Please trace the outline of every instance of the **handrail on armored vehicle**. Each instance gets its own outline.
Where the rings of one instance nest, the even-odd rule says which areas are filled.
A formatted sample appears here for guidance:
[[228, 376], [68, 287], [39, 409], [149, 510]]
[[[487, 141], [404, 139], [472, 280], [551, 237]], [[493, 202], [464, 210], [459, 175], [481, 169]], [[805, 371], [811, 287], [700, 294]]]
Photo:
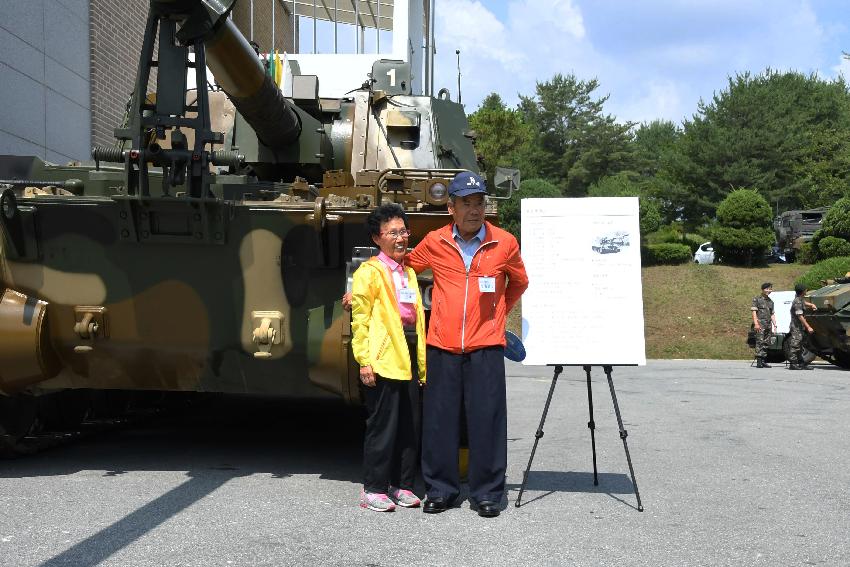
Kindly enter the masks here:
[[[375, 185], [378, 190], [379, 194], [395, 194], [397, 197], [399, 193], [411, 195], [423, 194], [425, 202], [430, 205], [445, 205], [448, 200], [448, 184], [454, 176], [468, 170], [462, 169], [431, 169], [409, 168], [388, 168], [381, 171], [376, 178]], [[511, 188], [506, 195], [500, 196], [496, 195], [495, 186], [487, 192], [488, 198], [499, 199], [507, 199], [515, 188]], [[517, 171], [503, 168], [504, 175], [518, 175]]]
[[445, 205], [448, 201], [448, 184], [455, 175], [466, 170], [460, 169], [430, 169], [408, 168], [388, 168], [383, 170], [378, 174], [375, 184], [379, 194], [392, 194], [396, 202], [408, 200], [401, 196], [407, 196], [411, 199], [421, 198], [427, 205], [437, 206]]

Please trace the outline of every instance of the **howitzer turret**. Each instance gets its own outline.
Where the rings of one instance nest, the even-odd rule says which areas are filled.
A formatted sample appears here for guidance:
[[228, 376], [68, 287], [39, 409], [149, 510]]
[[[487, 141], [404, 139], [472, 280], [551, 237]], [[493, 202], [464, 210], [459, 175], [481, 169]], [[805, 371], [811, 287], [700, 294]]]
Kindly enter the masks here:
[[[233, 1], [153, 1], [150, 6], [136, 83], [125, 122], [116, 131], [116, 146], [93, 149], [94, 162], [56, 167], [33, 157], [0, 156], [0, 442], [24, 435], [44, 404], [32, 404], [41, 396], [139, 390], [236, 393], [305, 398], [336, 396], [353, 403], [359, 400], [357, 371], [348, 346], [350, 323], [339, 302], [349, 274], [372, 245], [362, 225], [369, 210], [384, 201], [395, 201], [407, 210], [415, 243], [428, 231], [448, 222], [446, 186], [456, 171], [479, 169], [463, 108], [449, 99], [412, 94], [408, 62], [379, 59], [364, 82], [343, 98], [319, 98], [319, 77], [293, 74], [288, 98], [264, 71], [259, 57], [227, 17]], [[207, 89], [209, 68], [219, 88]], [[514, 186], [518, 178], [504, 175], [505, 185]]]
[[[174, 174], [187, 168], [190, 195], [207, 197], [210, 181], [207, 165], [216, 161], [205, 149], [208, 144], [225, 144], [224, 132], [212, 131], [206, 68], [211, 71], [221, 89], [253, 132], [259, 144], [275, 152], [284, 152], [298, 143], [305, 122], [313, 126], [312, 137], [318, 136], [321, 124], [285, 99], [277, 85], [264, 71], [257, 54], [228, 17], [235, 2], [152, 0], [139, 65], [135, 92], [130, 104], [128, 127], [116, 130], [117, 137], [131, 143], [128, 165], [128, 190], [134, 194], [135, 178], [131, 162], [142, 164], [148, 161], [167, 170], [167, 186], [182, 184], [183, 176]], [[186, 75], [193, 67], [196, 86], [194, 104], [187, 104]], [[156, 91], [148, 97], [147, 88], [154, 68], [157, 72]], [[194, 133], [193, 148], [189, 149], [182, 128], [187, 128]], [[164, 139], [166, 131], [172, 129], [170, 147], [164, 148], [160, 140]], [[141, 194], [149, 194], [144, 179], [139, 179]], [[156, 61], [153, 56], [158, 32], [159, 42]], [[187, 112], [195, 113], [194, 118], [186, 117]], [[190, 47], [195, 59], [190, 60]]]

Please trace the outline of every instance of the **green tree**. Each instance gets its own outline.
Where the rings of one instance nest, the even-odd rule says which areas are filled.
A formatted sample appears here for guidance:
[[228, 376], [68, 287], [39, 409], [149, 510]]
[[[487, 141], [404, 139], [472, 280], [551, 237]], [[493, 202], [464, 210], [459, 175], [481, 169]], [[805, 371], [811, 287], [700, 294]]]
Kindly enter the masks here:
[[813, 236], [812, 243], [816, 258], [821, 259], [844, 255], [841, 241], [850, 242], [850, 198], [844, 197], [835, 202], [824, 216], [821, 227]]
[[694, 119], [684, 122], [684, 131], [669, 162], [672, 178], [686, 190], [671, 199], [679, 202], [682, 218], [692, 226], [702, 224], [712, 217], [719, 202], [735, 188], [749, 187], [783, 209], [806, 208], [831, 203], [844, 194], [850, 186], [850, 95], [843, 78], [830, 81], [794, 72], [777, 72], [769, 69], [759, 75], [741, 74], [729, 79], [727, 89], [716, 93], [710, 102], [701, 101]]
[[850, 240], [850, 198], [846, 197], [840, 199], [834, 203], [824, 216], [821, 229], [818, 231], [823, 236], [832, 236], [848, 240]]
[[640, 203], [640, 230], [642, 237], [658, 230], [662, 223], [662, 217], [659, 208], [655, 202], [646, 198], [641, 198]]
[[482, 102], [477, 111], [469, 116], [470, 125], [476, 136], [475, 147], [487, 178], [492, 181], [496, 166], [512, 167], [519, 168], [524, 176], [532, 177], [534, 172], [529, 169], [529, 156], [532, 137], [530, 127], [524, 123], [520, 111], [508, 109], [498, 94], [492, 92]]
[[671, 121], [663, 120], [655, 120], [648, 123], [643, 123], [634, 130], [635, 168], [644, 178], [649, 178], [663, 174], [667, 174], [667, 170], [671, 157], [676, 150], [677, 144], [682, 135], [682, 130]]
[[691, 199], [688, 189], [678, 181], [671, 166], [677, 158], [678, 145], [683, 130], [670, 121], [656, 120], [651, 122], [642, 124], [634, 130], [635, 168], [640, 175], [641, 194], [652, 199], [653, 205], [661, 215], [661, 223], [671, 224], [686, 216], [685, 204]]
[[659, 208], [652, 198], [643, 196], [638, 174], [624, 171], [601, 179], [590, 187], [588, 191], [588, 197], [639, 197], [640, 232], [642, 237], [659, 229], [662, 220]]
[[515, 236], [519, 240], [521, 237], [520, 232], [521, 211], [520, 200], [527, 198], [540, 198], [561, 197], [560, 190], [554, 185], [543, 179], [528, 179], [521, 182], [519, 191], [515, 192], [509, 199], [498, 202], [498, 216], [500, 226]]
[[597, 80], [581, 81], [574, 76], [557, 74], [550, 81], [537, 83], [535, 96], [521, 96], [519, 109], [525, 123], [531, 127], [534, 139], [530, 162], [532, 169], [542, 177], [557, 185], [563, 194], [569, 196], [585, 196], [590, 185], [609, 175], [628, 169], [633, 162], [634, 149], [631, 143], [632, 123], [620, 124], [612, 116], [604, 114], [603, 107], [608, 97], [593, 98], [599, 84]]
[[732, 192], [721, 202], [717, 209], [717, 224], [712, 233], [715, 253], [722, 261], [732, 264], [752, 266], [755, 260], [759, 260], [775, 241], [772, 226], [772, 212], [766, 200], [754, 190], [740, 189]]
[[641, 188], [638, 182], [638, 175], [633, 172], [628, 172], [624, 171], [613, 175], [604, 177], [593, 184], [588, 189], [587, 196], [594, 197], [639, 197], [641, 193]]

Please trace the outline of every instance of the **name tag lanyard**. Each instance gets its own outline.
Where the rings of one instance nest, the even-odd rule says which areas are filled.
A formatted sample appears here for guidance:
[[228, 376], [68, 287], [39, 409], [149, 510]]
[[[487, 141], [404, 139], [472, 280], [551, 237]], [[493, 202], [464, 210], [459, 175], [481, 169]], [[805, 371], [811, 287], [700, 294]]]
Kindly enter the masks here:
[[399, 303], [412, 304], [416, 302], [416, 294], [414, 289], [408, 287], [407, 277], [402, 278], [398, 271], [393, 270], [392, 273], [394, 284], [397, 290], [397, 298]]

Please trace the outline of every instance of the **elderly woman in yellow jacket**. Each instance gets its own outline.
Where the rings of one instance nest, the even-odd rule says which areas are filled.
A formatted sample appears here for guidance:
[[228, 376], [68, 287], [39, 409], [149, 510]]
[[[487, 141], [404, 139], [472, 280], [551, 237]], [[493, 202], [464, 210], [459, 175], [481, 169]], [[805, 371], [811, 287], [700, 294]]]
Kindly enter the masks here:
[[419, 385], [425, 381], [425, 327], [424, 312], [415, 272], [404, 264], [410, 233], [404, 210], [396, 204], [383, 204], [367, 217], [367, 228], [380, 253], [362, 264], [354, 273], [352, 293], [352, 345], [354, 357], [360, 365], [360, 375], [365, 403], [368, 413], [364, 443], [364, 484], [359, 506], [376, 511], [392, 511], [396, 505], [403, 507], [418, 507], [421, 501], [413, 492], [413, 484], [418, 469], [420, 424], [419, 401]]

